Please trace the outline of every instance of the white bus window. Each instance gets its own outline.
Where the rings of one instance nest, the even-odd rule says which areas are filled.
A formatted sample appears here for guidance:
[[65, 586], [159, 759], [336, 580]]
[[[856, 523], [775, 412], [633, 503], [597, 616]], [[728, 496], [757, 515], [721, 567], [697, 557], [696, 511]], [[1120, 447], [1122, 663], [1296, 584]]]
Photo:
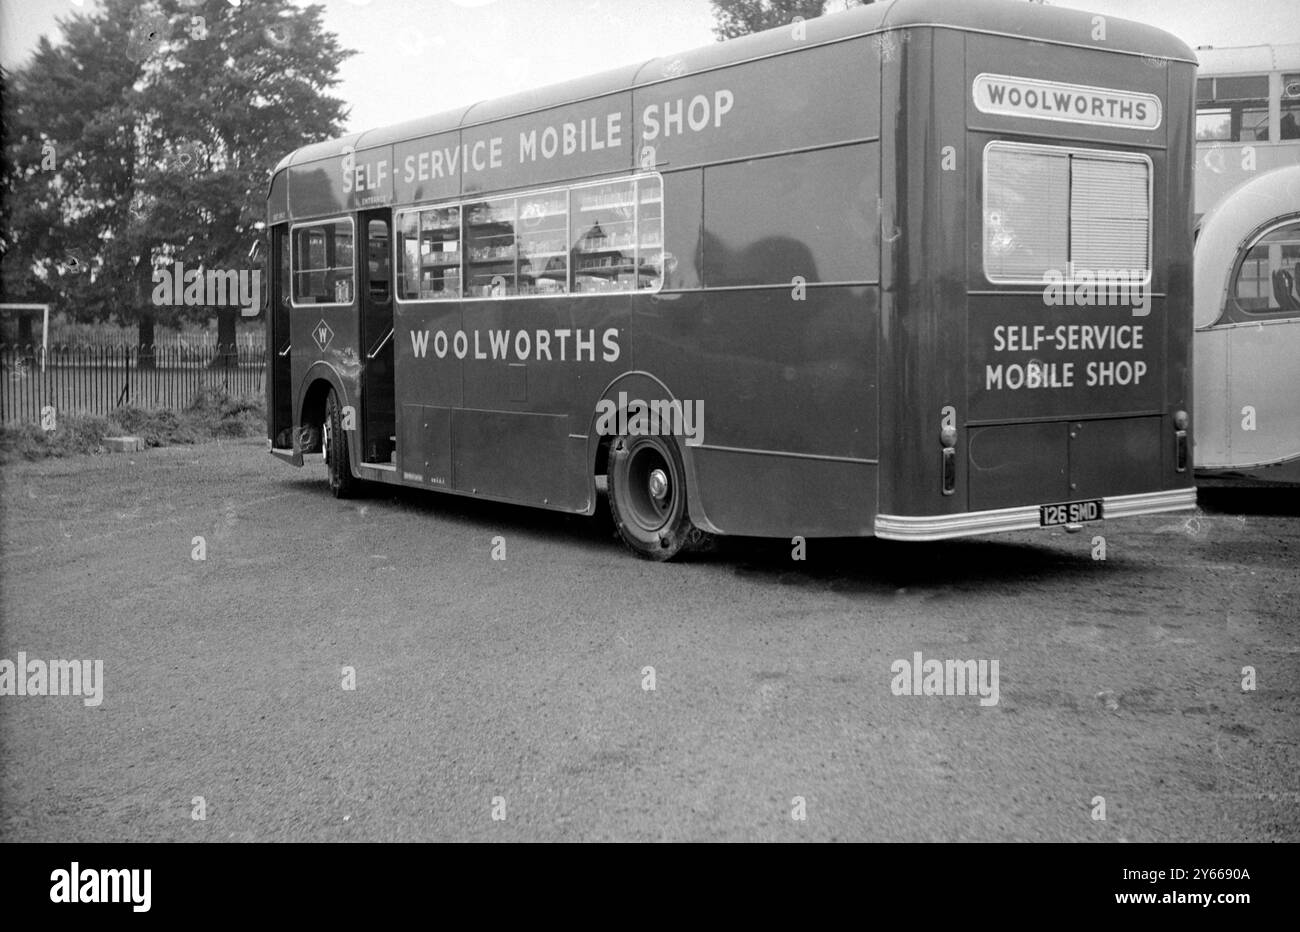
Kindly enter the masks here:
[[990, 281], [1041, 281], [1045, 271], [1054, 270], [1065, 276], [1068, 263], [1069, 160], [1064, 150], [1000, 147], [993, 143], [986, 152], [984, 203], [984, 268]]
[[568, 292], [568, 193], [560, 189], [518, 197], [517, 233], [519, 260], [519, 294], [561, 294]]
[[1048, 272], [1072, 281], [1082, 272], [1123, 271], [1143, 280], [1149, 275], [1151, 242], [1151, 163], [1141, 156], [1116, 156], [1057, 147], [993, 142], [986, 149], [984, 178], [983, 259], [986, 278], [995, 283], [1041, 284]]
[[1245, 250], [1234, 277], [1232, 292], [1239, 308], [1248, 313], [1266, 315], [1290, 314], [1300, 315], [1300, 221], [1285, 224], [1268, 231]]
[[516, 200], [512, 197], [495, 198], [464, 205], [466, 249], [466, 297], [496, 297], [518, 294], [517, 277]]
[[353, 236], [351, 220], [335, 220], [296, 228], [293, 232], [293, 299], [295, 304], [351, 304], [353, 296]]
[[1196, 137], [1197, 141], [1221, 141], [1244, 142], [1265, 141], [1269, 139], [1268, 111], [1269, 79], [1267, 75], [1199, 78], [1197, 84], [1197, 98]]
[[574, 292], [630, 291], [635, 289], [637, 276], [636, 261], [637, 240], [635, 182], [631, 179], [578, 188], [573, 191], [574, 211], [572, 230], [574, 258]]
[[1231, 111], [1226, 109], [1205, 109], [1197, 112], [1196, 119], [1196, 141], [1230, 141], [1232, 137], [1231, 126]]
[[1295, 74], [1284, 74], [1282, 82], [1281, 120], [1279, 135], [1281, 139], [1300, 139], [1300, 73]]
[[454, 206], [416, 211], [399, 212], [397, 225], [400, 245], [399, 253], [401, 297], [408, 300], [431, 300], [460, 298], [461, 292], [460, 209]]

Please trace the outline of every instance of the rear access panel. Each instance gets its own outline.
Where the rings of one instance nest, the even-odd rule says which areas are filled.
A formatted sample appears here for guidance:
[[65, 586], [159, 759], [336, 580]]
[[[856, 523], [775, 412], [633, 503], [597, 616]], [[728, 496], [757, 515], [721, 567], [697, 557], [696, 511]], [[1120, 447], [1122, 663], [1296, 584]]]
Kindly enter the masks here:
[[402, 425], [401, 444], [399, 448], [403, 480], [421, 482], [437, 488], [452, 488], [451, 425], [451, 408], [405, 404], [402, 408]]
[[1161, 434], [1162, 417], [1154, 416], [985, 426], [971, 429], [969, 436], [969, 509], [976, 511], [1019, 506], [1094, 499], [1160, 490], [1162, 465]]
[[1162, 465], [1161, 432], [1162, 417], [1157, 416], [1145, 417], [1068, 421], [1069, 440], [1070, 488], [1067, 497], [1071, 499], [1090, 499], [1154, 491], [1161, 488]]
[[999, 425], [974, 428], [969, 431], [969, 510], [980, 511], [1029, 504], [1060, 502], [1069, 498], [1069, 480], [1067, 470], [1068, 436], [1066, 423], [1058, 422]]

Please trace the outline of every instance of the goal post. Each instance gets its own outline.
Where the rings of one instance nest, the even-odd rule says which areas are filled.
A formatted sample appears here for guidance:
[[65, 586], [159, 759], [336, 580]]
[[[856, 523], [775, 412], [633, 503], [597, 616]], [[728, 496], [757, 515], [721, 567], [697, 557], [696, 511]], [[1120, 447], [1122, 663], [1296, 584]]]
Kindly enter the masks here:
[[38, 303], [0, 303], [0, 312], [13, 311], [42, 311], [42, 328], [40, 362], [41, 372], [45, 369], [46, 356], [48, 351], [48, 332], [50, 305]]

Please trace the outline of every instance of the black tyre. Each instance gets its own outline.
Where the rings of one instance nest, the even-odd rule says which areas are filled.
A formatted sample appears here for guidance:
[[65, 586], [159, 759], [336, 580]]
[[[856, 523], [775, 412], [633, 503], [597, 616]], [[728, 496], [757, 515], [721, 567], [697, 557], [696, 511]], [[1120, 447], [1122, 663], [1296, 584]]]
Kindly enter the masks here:
[[356, 494], [360, 483], [350, 470], [348, 434], [342, 427], [343, 417], [342, 408], [335, 390], [331, 388], [327, 396], [321, 443], [326, 465], [330, 490], [336, 498], [347, 498]]
[[675, 442], [658, 436], [616, 437], [610, 451], [607, 475], [610, 510], [615, 527], [624, 543], [639, 556], [660, 561], [670, 560], [687, 551], [700, 548], [710, 537], [692, 525], [689, 518], [685, 474]]

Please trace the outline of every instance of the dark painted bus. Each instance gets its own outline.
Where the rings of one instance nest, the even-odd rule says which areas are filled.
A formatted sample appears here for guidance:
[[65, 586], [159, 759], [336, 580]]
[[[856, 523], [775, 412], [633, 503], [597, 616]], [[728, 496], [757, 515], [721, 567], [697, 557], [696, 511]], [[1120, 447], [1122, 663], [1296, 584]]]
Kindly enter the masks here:
[[592, 515], [604, 490], [620, 536], [639, 555], [665, 560], [714, 536], [854, 536], [930, 540], [1186, 509], [1196, 504], [1190, 466], [1191, 213], [1195, 56], [1180, 40], [1151, 27], [1083, 12], [999, 0], [893, 0], [298, 150], [276, 167], [269, 190], [268, 437], [272, 454], [295, 464], [323, 452], [331, 489], [345, 496], [366, 480]]

